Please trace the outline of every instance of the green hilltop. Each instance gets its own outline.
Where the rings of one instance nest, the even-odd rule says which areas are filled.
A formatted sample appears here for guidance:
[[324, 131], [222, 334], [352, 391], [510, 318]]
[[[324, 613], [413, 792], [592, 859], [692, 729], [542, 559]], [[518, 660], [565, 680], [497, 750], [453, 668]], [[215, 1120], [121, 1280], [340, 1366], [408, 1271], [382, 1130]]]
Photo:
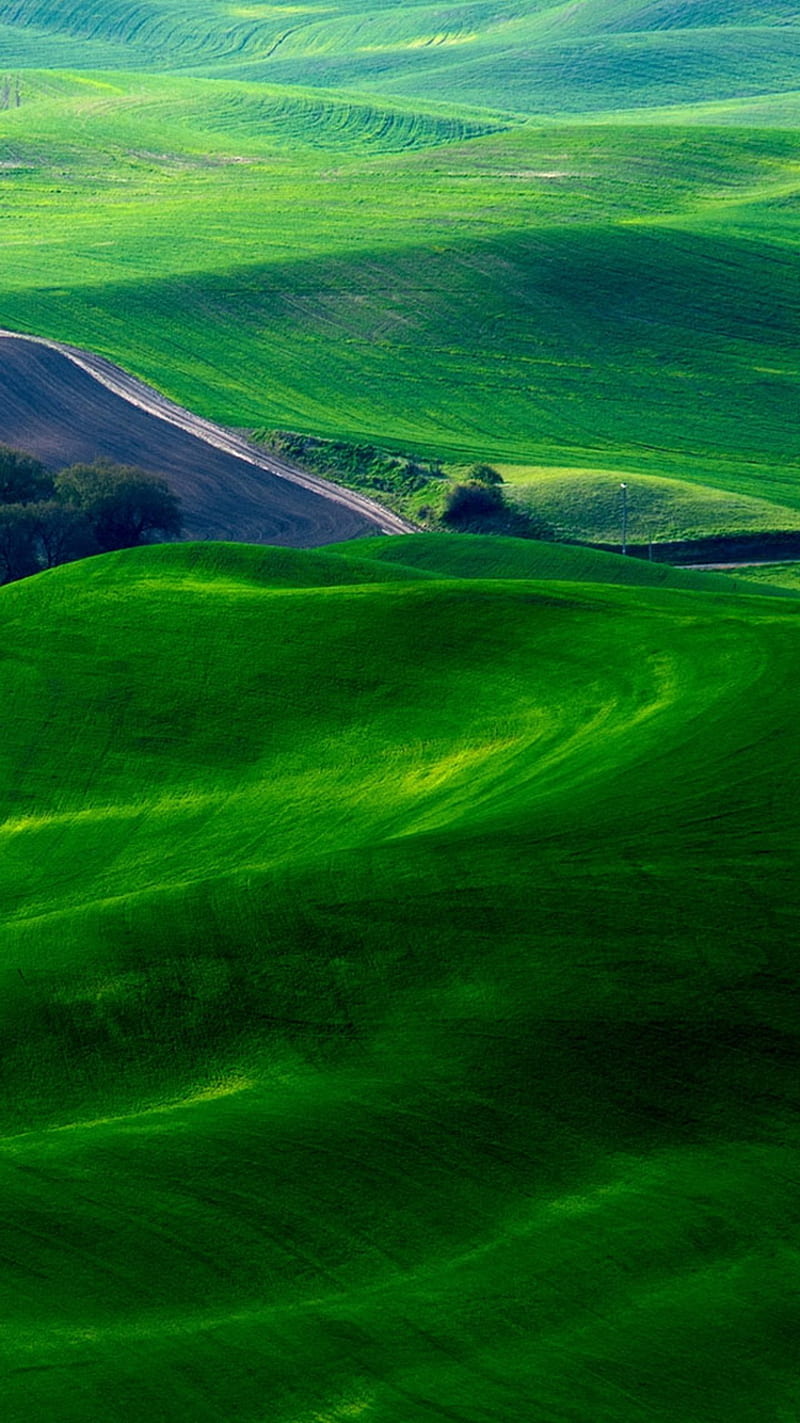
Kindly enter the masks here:
[[793, 1015], [789, 996], [797, 881], [794, 709], [800, 630], [797, 599], [753, 596], [676, 572], [676, 587], [646, 587], [647, 564], [624, 563], [635, 583], [597, 582], [624, 560], [562, 549], [557, 578], [547, 549], [507, 546], [511, 578], [501, 577], [502, 542], [452, 538], [368, 541], [348, 554], [205, 545], [155, 548], [85, 560], [2, 590], [2, 695], [14, 709], [2, 749], [3, 1195], [9, 1233], [2, 1280], [6, 1416], [65, 1420], [269, 1418], [277, 1423], [356, 1416], [387, 1423], [442, 1417], [549, 1423], [553, 1417], [744, 1423], [792, 1409], [792, 1175]]

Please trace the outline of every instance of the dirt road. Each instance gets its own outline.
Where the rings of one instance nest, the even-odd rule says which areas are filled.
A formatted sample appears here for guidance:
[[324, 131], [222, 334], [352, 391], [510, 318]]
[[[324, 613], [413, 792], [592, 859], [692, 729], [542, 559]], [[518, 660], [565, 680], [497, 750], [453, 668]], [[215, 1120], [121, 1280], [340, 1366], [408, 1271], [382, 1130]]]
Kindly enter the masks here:
[[190, 413], [102, 357], [52, 341], [0, 330], [0, 442], [33, 454], [53, 469], [102, 457], [137, 466], [166, 478], [182, 502], [186, 538], [206, 538], [311, 547], [376, 533], [400, 534], [412, 531], [410, 525], [370, 499], [316, 477], [250, 444], [245, 438]]

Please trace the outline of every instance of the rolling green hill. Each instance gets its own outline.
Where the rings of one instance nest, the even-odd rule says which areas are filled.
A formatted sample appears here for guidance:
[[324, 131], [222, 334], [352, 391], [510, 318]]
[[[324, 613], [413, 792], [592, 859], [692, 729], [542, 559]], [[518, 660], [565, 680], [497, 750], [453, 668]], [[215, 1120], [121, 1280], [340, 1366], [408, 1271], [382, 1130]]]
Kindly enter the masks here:
[[[155, 548], [72, 564], [0, 592], [6, 725], [1, 763], [4, 1087], [2, 1114], [4, 1415], [16, 1421], [224, 1420], [550, 1423], [553, 1418], [730, 1423], [791, 1417], [795, 1403], [793, 1065], [797, 1020], [790, 995], [797, 883], [794, 705], [800, 643], [797, 600], [580, 582], [603, 568], [604, 556], [560, 550], [567, 582], [525, 579], [518, 545], [454, 539], [369, 541], [350, 555], [207, 545]], [[401, 545], [428, 570], [380, 562]]]
[[0, 7], [0, 40], [27, 65], [50, 65], [59, 51], [63, 63], [89, 69], [112, 65], [151, 70], [193, 69], [210, 73], [279, 83], [392, 90], [426, 98], [437, 92], [447, 99], [482, 105], [493, 101], [526, 113], [545, 114], [747, 98], [796, 90], [800, 37], [796, 8], [787, 0], [769, 0], [765, 3], [644, 3], [639, 0], [590, 0], [580, 6], [516, 2], [499, 8], [485, 0], [466, 3], [364, 5], [363, 0], [262, 5], [157, 0], [132, 6], [101, 0], [80, 4], [54, 0], [14, 0]]
[[102, 351], [200, 413], [232, 425], [292, 429], [427, 451], [452, 460], [480, 457], [512, 464], [639, 472], [771, 502], [798, 509], [798, 293], [795, 239], [798, 145], [791, 131], [621, 125], [531, 126], [492, 109], [482, 111], [215, 80], [38, 74], [26, 77], [21, 108], [0, 112], [0, 186], [14, 199], [4, 217], [0, 323]]
[[[309, 553], [214, 544], [154, 547], [72, 564], [0, 590], [0, 820], [2, 1307], [0, 1418], [28, 1423], [783, 1423], [797, 1419], [797, 885], [796, 697], [800, 652], [796, 574], [754, 569], [751, 583], [530, 541], [409, 535]], [[0, 324], [102, 352], [195, 411], [232, 427], [294, 431], [440, 459], [456, 474], [477, 459], [500, 464], [515, 497], [573, 535], [616, 539], [620, 480], [630, 480], [632, 538], [799, 527], [798, 16], [788, 0], [586, 0], [581, 4], [175, 0], [0, 0]]]
[[796, 137], [798, 17], [786, 3], [642, 3], [638, 0], [588, 0], [580, 6], [453, 4], [240, 5], [219, 3], [15, 0], [0, 6], [0, 66], [14, 80], [0, 118], [0, 194], [5, 194], [0, 275], [0, 324], [98, 349], [204, 415], [245, 428], [279, 428], [421, 451], [451, 461], [479, 458], [573, 473], [611, 469], [684, 484], [664, 522], [709, 531], [720, 514], [697, 487], [767, 504], [738, 506], [746, 528], [799, 511], [797, 212], [800, 158]]

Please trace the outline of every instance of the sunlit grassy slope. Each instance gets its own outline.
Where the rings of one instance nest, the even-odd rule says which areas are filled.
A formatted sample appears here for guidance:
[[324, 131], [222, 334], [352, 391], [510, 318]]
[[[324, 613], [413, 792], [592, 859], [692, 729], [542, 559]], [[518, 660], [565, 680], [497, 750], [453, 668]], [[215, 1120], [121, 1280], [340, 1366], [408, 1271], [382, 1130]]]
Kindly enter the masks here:
[[[800, 156], [796, 136], [800, 27], [790, 0], [706, 0], [688, 5], [662, 0], [587, 0], [579, 6], [518, 3], [363, 5], [362, 0], [269, 5], [177, 0], [11, 0], [0, 4], [0, 67], [20, 81], [21, 104], [0, 111], [0, 194], [5, 193], [0, 272], [0, 323], [101, 349], [202, 413], [249, 428], [271, 426], [419, 448], [453, 459], [483, 457], [520, 465], [634, 471], [773, 503], [797, 511], [798, 392], [796, 218]], [[669, 508], [667, 522], [717, 526], [702, 494], [697, 507]], [[759, 527], [768, 514], [752, 505], [743, 510], [744, 526]]]
[[761, 585], [778, 586], [794, 592], [800, 591], [800, 564], [789, 562], [774, 564], [763, 564], [755, 566], [743, 567], [737, 575], [744, 581]]
[[778, 503], [797, 510], [799, 274], [795, 230], [800, 151], [794, 132], [671, 125], [534, 125], [503, 109], [499, 92], [484, 110], [434, 102], [202, 79], [40, 73], [24, 76], [22, 107], [0, 112], [0, 185], [9, 195], [1, 233], [0, 322], [101, 350], [203, 413], [237, 425], [287, 428], [420, 448], [452, 458], [485, 457], [514, 464], [637, 471]]
[[538, 554], [501, 543], [407, 540], [408, 556], [427, 570], [381, 562], [382, 545], [318, 554], [206, 545], [156, 548], [70, 565], [0, 592], [6, 720], [0, 766], [4, 1084], [2, 1119], [4, 1417], [40, 1423], [214, 1420], [548, 1423], [557, 1418], [625, 1423], [754, 1423], [793, 1416], [796, 1397], [793, 1111], [797, 1017], [791, 995], [797, 903], [796, 697], [800, 636], [796, 599], [578, 581], [606, 575], [604, 556], [561, 550], [562, 580], [531, 581]]
[[800, 529], [800, 510], [766, 500], [705, 486], [700, 468], [696, 470], [696, 484], [639, 473], [635, 477], [615, 470], [568, 469], [502, 465], [509, 501], [531, 510], [561, 536], [603, 543], [619, 544], [621, 527], [621, 482], [626, 483], [627, 533], [633, 543], [659, 542], [780, 530], [790, 532]]
[[517, 0], [499, 7], [485, 0], [468, 3], [364, 4], [364, 0], [308, 0], [302, 4], [238, 4], [209, 0], [147, 0], [134, 6], [99, 0], [13, 0], [0, 6], [0, 47], [29, 65], [51, 65], [60, 49], [63, 62], [87, 68], [113, 63], [139, 69], [189, 69], [283, 83], [382, 89], [480, 104], [501, 93], [505, 105], [532, 113], [572, 112], [756, 98], [796, 91], [800, 38], [796, 8], [790, 1], [707, 0], [689, 5], [665, 0], [588, 0], [579, 6]]

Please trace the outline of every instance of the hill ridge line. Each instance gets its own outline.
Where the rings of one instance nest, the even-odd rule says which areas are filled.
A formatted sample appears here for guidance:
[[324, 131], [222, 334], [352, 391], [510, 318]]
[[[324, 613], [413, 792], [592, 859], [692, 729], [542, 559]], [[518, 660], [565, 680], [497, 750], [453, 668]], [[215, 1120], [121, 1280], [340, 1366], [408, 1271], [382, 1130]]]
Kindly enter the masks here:
[[267, 457], [244, 437], [189, 411], [103, 356], [52, 339], [0, 328], [0, 337], [43, 346], [58, 352], [115, 395], [148, 414], [174, 426], [229, 455], [363, 515], [387, 536], [416, 532], [413, 525], [366, 496], [309, 473], [290, 462], [273, 456]]

